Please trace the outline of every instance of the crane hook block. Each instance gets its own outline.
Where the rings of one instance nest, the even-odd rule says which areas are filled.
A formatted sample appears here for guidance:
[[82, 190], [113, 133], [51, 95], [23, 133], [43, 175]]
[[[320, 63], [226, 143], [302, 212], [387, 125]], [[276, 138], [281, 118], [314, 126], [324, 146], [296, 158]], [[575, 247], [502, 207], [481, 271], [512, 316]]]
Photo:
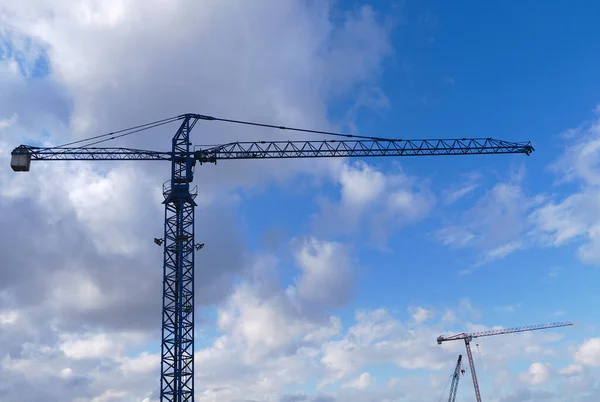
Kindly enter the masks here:
[[30, 170], [30, 166], [32, 157], [30, 153], [26, 151], [24, 152], [19, 152], [17, 153], [13, 152], [11, 158], [11, 168], [16, 172], [27, 172]]

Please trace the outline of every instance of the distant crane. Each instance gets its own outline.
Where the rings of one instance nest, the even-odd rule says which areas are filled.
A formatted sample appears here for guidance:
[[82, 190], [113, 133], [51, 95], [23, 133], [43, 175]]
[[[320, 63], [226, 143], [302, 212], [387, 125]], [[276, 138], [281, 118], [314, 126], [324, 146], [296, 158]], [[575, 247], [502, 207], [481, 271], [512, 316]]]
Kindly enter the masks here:
[[[14, 171], [29, 171], [31, 161], [132, 160], [171, 161], [171, 180], [163, 186], [165, 210], [164, 239], [153, 239], [156, 244], [164, 247], [161, 367], [160, 401], [194, 402], [194, 251], [202, 248], [203, 244], [194, 244], [194, 216], [197, 187], [191, 188], [195, 165], [230, 159], [266, 159], [344, 157], [508, 154], [522, 154], [529, 155], [535, 150], [530, 142], [510, 142], [488, 138], [475, 138], [420, 140], [406, 140], [359, 136], [226, 119], [190, 113], [129, 128], [50, 148], [21, 145], [12, 151], [11, 166]], [[355, 139], [349, 140], [275, 141], [233, 142], [191, 150], [190, 132], [199, 120], [216, 121]], [[93, 145], [167, 124], [176, 121], [182, 121], [172, 140], [172, 150], [163, 152], [124, 148], [97, 148]], [[89, 143], [75, 147], [71, 145]]]
[[570, 326], [574, 324], [570, 322], [555, 322], [557, 323], [544, 324], [504, 329], [493, 330], [471, 333], [462, 333], [447, 337], [441, 335], [436, 339], [439, 346], [445, 341], [464, 340], [468, 357], [477, 402], [481, 402], [481, 397], [478, 383], [473, 359], [470, 344], [471, 340], [475, 338], [489, 336], [538, 330], [559, 327]]
[[453, 373], [452, 378], [450, 389], [450, 394], [448, 400], [448, 402], [455, 402], [456, 398], [458, 385], [461, 373], [462, 374], [464, 374], [464, 370], [462, 368], [462, 355], [459, 355], [457, 363], [455, 369]]
[[[448, 399], [448, 402], [455, 402], [456, 398], [459, 380], [462, 373], [463, 375], [465, 371], [462, 367], [462, 355], [459, 355], [456, 365], [451, 375], [450, 392]], [[445, 393], [445, 387], [444, 390], [440, 396], [439, 401], [442, 402], [444, 391]]]

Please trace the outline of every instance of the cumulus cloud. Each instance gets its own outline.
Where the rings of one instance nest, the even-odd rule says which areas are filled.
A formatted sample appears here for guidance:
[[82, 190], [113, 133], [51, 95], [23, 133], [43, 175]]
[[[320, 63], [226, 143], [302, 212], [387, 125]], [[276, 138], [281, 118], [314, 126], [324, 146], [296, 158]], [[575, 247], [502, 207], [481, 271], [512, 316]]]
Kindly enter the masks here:
[[521, 373], [520, 377], [521, 381], [525, 382], [531, 385], [539, 385], [547, 382], [551, 378], [552, 374], [552, 367], [546, 363], [536, 362], [531, 364], [527, 372], [525, 373]]
[[600, 366], [600, 338], [592, 338], [587, 340], [582, 344], [579, 347], [575, 354], [574, 360], [581, 364], [593, 366]]
[[312, 238], [296, 239], [296, 250], [295, 255], [296, 263], [303, 272], [297, 283], [298, 295], [305, 300], [330, 307], [339, 307], [348, 302], [353, 291], [355, 273], [352, 258], [352, 253], [349, 247], [337, 242], [327, 242]]
[[[529, 194], [523, 185], [524, 169], [513, 172], [507, 180], [496, 183], [475, 201], [472, 207], [455, 219], [449, 219], [443, 227], [435, 232], [435, 238], [446, 246], [460, 248], [471, 247], [479, 252], [478, 265], [501, 259], [519, 250], [534, 247], [554, 247], [575, 246], [581, 262], [595, 264], [600, 261], [600, 235], [600, 216], [596, 207], [600, 195], [599, 166], [600, 156], [600, 120], [596, 119], [562, 133], [561, 138], [564, 150], [549, 167], [549, 171], [555, 175], [557, 188], [566, 185], [572, 186], [564, 195], [550, 194]], [[463, 184], [446, 192], [452, 201], [454, 196], [459, 200], [463, 190], [471, 194], [477, 185]]]
[[388, 235], [408, 224], [416, 222], [425, 218], [435, 204], [435, 198], [427, 186], [426, 182], [404, 173], [401, 169], [385, 174], [375, 167], [362, 162], [345, 162], [332, 166], [331, 177], [339, 189], [339, 199], [320, 197], [318, 201], [322, 209], [313, 217], [314, 227], [320, 233], [331, 235], [347, 235], [356, 234], [360, 230], [366, 229], [370, 234], [372, 243], [380, 247], [385, 247]]
[[600, 194], [600, 185], [598, 164], [600, 160], [600, 120], [594, 120], [569, 131], [564, 134], [566, 149], [559, 159], [551, 166], [551, 170], [557, 175], [557, 184], [567, 183], [576, 185], [578, 189], [563, 198], [555, 198], [550, 200], [535, 211], [531, 216], [534, 227], [533, 231], [543, 245], [555, 247], [572, 244], [577, 245], [579, 258], [584, 262], [597, 264], [600, 260], [600, 216], [596, 208]]
[[17, 122], [18, 118], [18, 117], [16, 113], [13, 113], [13, 115], [9, 117], [0, 119], [0, 129], [4, 129], [8, 128]]
[[508, 178], [495, 184], [476, 200], [472, 206], [460, 213], [455, 223], [447, 224], [434, 233], [435, 238], [444, 245], [457, 248], [471, 247], [477, 250], [479, 254], [479, 258], [476, 264], [480, 265], [501, 259], [514, 252], [528, 245], [521, 235], [530, 228], [527, 224], [527, 217], [531, 210], [542, 201], [539, 197], [531, 197], [525, 193], [521, 185], [525, 172], [523, 167], [513, 171]]
[[449, 188], [442, 191], [443, 199], [446, 204], [451, 204], [456, 202], [466, 197], [479, 187], [483, 178], [481, 174], [477, 172], [471, 172], [463, 177], [459, 182], [454, 184]]
[[373, 376], [369, 373], [367, 372], [363, 372], [356, 378], [344, 384], [343, 387], [347, 388], [351, 388], [364, 389], [374, 384], [374, 380]]
[[431, 318], [435, 315], [435, 312], [432, 310], [424, 308], [419, 306], [420, 307], [415, 307], [409, 308], [409, 312], [415, 322], [415, 323], [420, 324]]

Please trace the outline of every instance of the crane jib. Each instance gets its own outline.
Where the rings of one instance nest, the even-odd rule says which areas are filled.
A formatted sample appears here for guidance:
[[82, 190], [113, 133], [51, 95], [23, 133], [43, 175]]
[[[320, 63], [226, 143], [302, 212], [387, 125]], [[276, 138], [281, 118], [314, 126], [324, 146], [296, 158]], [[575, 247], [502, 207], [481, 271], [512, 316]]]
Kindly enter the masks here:
[[86, 160], [105, 161], [128, 160], [151, 161], [172, 161], [175, 156], [178, 163], [193, 157], [193, 162], [214, 163], [218, 160], [245, 159], [268, 159], [354, 157], [397, 156], [430, 156], [512, 154], [524, 154], [529, 155], [535, 150], [530, 142], [510, 142], [492, 139], [461, 139], [415, 140], [362, 140], [290, 141], [274, 141], [236, 142], [188, 152], [166, 152], [124, 148], [93, 148], [89, 147], [67, 148], [60, 147], [50, 148], [43, 148], [21, 145], [12, 151], [11, 167], [16, 172], [29, 171], [32, 160], [49, 161], [53, 160], [74, 161]]

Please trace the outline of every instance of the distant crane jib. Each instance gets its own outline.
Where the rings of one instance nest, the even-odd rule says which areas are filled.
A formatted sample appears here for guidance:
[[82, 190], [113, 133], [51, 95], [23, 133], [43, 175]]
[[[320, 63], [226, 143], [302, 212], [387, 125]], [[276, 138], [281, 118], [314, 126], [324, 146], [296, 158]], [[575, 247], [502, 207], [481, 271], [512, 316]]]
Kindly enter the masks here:
[[554, 323], [544, 324], [520, 327], [501, 329], [497, 329], [485, 331], [476, 332], [472, 333], [462, 333], [446, 337], [442, 336], [438, 337], [438, 345], [445, 341], [460, 340], [468, 338], [470, 339], [488, 336], [532, 331], [537, 330], [561, 327], [575, 325], [571, 322], [556, 322]]

